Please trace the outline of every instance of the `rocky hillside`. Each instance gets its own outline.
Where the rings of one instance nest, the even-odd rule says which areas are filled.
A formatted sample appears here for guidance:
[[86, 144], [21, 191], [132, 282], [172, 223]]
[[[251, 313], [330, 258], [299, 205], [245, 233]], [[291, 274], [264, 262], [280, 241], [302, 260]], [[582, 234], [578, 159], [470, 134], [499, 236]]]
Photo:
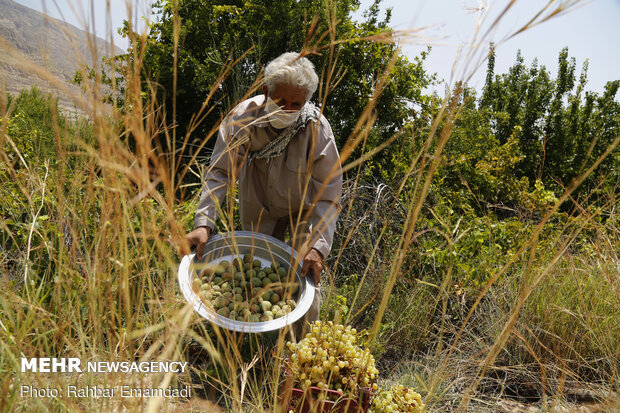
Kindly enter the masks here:
[[10, 0], [0, 0], [0, 89], [17, 94], [20, 90], [36, 85], [42, 90], [58, 94], [62, 108], [71, 111], [76, 110], [71, 95], [80, 91], [74, 86], [65, 87], [80, 65], [92, 66], [95, 59], [99, 60], [101, 56], [121, 53], [120, 49], [113, 50], [108, 43], [80, 29]]

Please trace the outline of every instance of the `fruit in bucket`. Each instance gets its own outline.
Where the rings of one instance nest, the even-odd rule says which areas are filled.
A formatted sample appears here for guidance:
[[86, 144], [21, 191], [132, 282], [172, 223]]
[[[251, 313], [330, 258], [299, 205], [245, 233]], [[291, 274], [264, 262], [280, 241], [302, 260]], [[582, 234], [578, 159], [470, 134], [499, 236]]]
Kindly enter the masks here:
[[230, 261], [224, 260], [209, 265], [193, 278], [191, 285], [193, 290], [205, 305], [211, 306], [218, 315], [239, 321], [250, 322], [264, 322], [285, 316], [295, 309], [300, 286], [297, 281], [291, 281], [288, 267], [283, 264], [274, 262], [269, 266], [262, 267], [261, 261], [253, 258], [249, 253], [241, 257], [235, 257]]

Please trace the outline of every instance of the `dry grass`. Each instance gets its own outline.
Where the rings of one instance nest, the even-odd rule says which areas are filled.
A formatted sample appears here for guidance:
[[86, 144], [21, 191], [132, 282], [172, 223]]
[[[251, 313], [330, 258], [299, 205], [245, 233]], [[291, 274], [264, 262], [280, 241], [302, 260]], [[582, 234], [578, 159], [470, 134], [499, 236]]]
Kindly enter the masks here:
[[[29, 164], [11, 143], [5, 126], [13, 108], [4, 105], [0, 160], [9, 184], [30, 203], [21, 226], [28, 241], [17, 255], [3, 251], [0, 332], [0, 411], [215, 411], [214, 402], [226, 411], [275, 412], [285, 337], [253, 340], [205, 324], [181, 298], [175, 275], [180, 253], [187, 250], [184, 238], [196, 199], [181, 205], [175, 204], [180, 166], [173, 157], [156, 156], [151, 138], [164, 135], [174, 148], [175, 132], [162, 120], [159, 102], [142, 100], [139, 73], [142, 56], [135, 54], [133, 69], [126, 73], [126, 101], [134, 105], [130, 112], [111, 112], [99, 101], [104, 89], [100, 83], [87, 83], [86, 98], [74, 100], [90, 118], [92, 135], [74, 137], [65, 130], [55, 130], [57, 163]], [[543, 263], [534, 260], [543, 226], [579, 183], [593, 171], [597, 162], [579, 178], [540, 222], [528, 242], [499, 268], [476, 297], [454, 294], [450, 270], [439, 285], [413, 284], [412, 295], [425, 300], [389, 302], [402, 274], [407, 272], [405, 255], [415, 244], [421, 212], [444, 147], [461, 109], [461, 90], [458, 86], [446, 96], [423, 145], [414, 157], [406, 179], [415, 178], [413, 189], [404, 183], [377, 190], [371, 204], [395, 208], [398, 226], [391, 219], [377, 220], [374, 227], [375, 244], [369, 243], [351, 307], [363, 310], [365, 302], [375, 306], [375, 322], [365, 326], [370, 332], [370, 345], [380, 352], [384, 337], [401, 337], [433, 343], [410, 359], [386, 356], [385, 383], [398, 382], [418, 388], [431, 411], [510, 411], [510, 404], [531, 402], [544, 411], [569, 411], [571, 392], [588, 390], [602, 412], [620, 408], [617, 395], [620, 355], [618, 229], [599, 225], [590, 258], [567, 254], [571, 243], [593, 217], [584, 213], [550, 249]], [[83, 361], [163, 360], [190, 361], [190, 374], [103, 374], [36, 374], [20, 372], [20, 357], [78, 357]], [[161, 388], [192, 386], [192, 400], [157, 398], [22, 398], [18, 392], [22, 385], [64, 388], [69, 384], [113, 386], [134, 384]], [[356, 179], [352, 180], [340, 220], [348, 223], [328, 274], [336, 274], [339, 265], [360, 262], [349, 253], [365, 240], [356, 234], [355, 216], [363, 185]], [[374, 123], [372, 109], [390, 76], [387, 70], [341, 155], [353, 172], [362, 163], [350, 158], [355, 148], [364, 144]], [[575, 5], [571, 2], [552, 6], [517, 32]], [[324, 73], [320, 100], [330, 93], [330, 85], [336, 84], [335, 71]], [[343, 39], [334, 39], [328, 48], [310, 46], [307, 51], [331, 54], [336, 68], [336, 45]], [[18, 240], [5, 221], [0, 226], [8, 243]], [[396, 324], [384, 325], [384, 315], [401, 312]], [[384, 240], [394, 247], [389, 255], [377, 248]], [[40, 74], [46, 69], [23, 63], [22, 68]], [[398, 204], [402, 191], [408, 191], [409, 205]], [[135, 139], [135, 151], [129, 148], [126, 135]], [[325, 291], [337, 292], [336, 278]], [[184, 173], [198, 173], [195, 162]], [[455, 306], [460, 317], [448, 318]], [[502, 278], [508, 270], [519, 277]], [[352, 311], [344, 321], [352, 321], [357, 314]], [[335, 297], [328, 293], [327, 308]], [[205, 112], [214, 103], [206, 99]], [[485, 35], [474, 44], [486, 43]], [[618, 145], [617, 139], [604, 156]]]

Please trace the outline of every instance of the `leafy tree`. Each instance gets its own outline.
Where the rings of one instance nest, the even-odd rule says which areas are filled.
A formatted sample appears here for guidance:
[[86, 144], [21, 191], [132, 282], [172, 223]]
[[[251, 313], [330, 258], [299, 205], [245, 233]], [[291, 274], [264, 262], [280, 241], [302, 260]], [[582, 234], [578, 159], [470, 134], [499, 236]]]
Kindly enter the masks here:
[[540, 113], [545, 113], [548, 109], [553, 87], [552, 81], [548, 73], [544, 67], [539, 68], [535, 59], [529, 71], [529, 80], [526, 93], [524, 110], [522, 122], [522, 128], [519, 137], [520, 148], [523, 154], [523, 158], [519, 165], [524, 176], [528, 178], [530, 182], [535, 182], [536, 179], [540, 179], [542, 159], [542, 143], [539, 137], [543, 135], [543, 125], [540, 118]]
[[544, 132], [543, 143], [545, 147], [545, 161], [544, 168], [549, 168], [551, 173], [553, 173], [566, 184], [565, 179], [569, 176], [574, 175], [571, 166], [575, 143], [579, 138], [568, 134], [568, 126], [564, 101], [573, 88], [575, 81], [575, 59], [568, 60], [568, 51], [565, 47], [560, 54], [558, 62], [558, 73], [555, 85], [554, 95], [547, 116]]
[[[168, 122], [176, 124], [177, 148], [182, 147], [184, 138], [189, 145], [178, 156], [185, 159], [207, 140], [214, 127], [233, 105], [253, 91], [258, 91], [256, 82], [265, 64], [285, 51], [307, 51], [322, 80], [321, 94], [313, 96], [316, 102], [324, 105], [324, 112], [331, 124], [340, 149], [354, 132], [356, 124], [380, 83], [379, 79], [387, 75], [381, 97], [375, 101], [376, 123], [367, 142], [367, 147], [375, 147], [414, 119], [411, 110], [413, 105], [425, 106], [429, 101], [421, 91], [434, 80], [422, 67], [426, 52], [411, 60], [399, 54], [398, 46], [389, 35], [390, 11], [381, 19], [378, 0], [366, 11], [362, 22], [353, 21], [352, 14], [359, 6], [359, 0], [345, 0], [327, 4], [319, 0], [280, 0], [267, 2], [252, 0], [216, 1], [192, 0], [162, 1], [153, 4], [157, 16], [161, 16], [152, 24], [144, 49], [143, 79], [154, 86], [155, 98], [164, 103]], [[387, 153], [377, 161], [377, 170], [385, 173], [390, 169], [391, 155]], [[175, 35], [178, 29], [178, 55], [175, 68]], [[169, 152], [173, 149], [163, 144], [164, 149]]]
[[[51, 193], [59, 186], [55, 173], [61, 162], [57, 154], [60, 137], [70, 125], [58, 110], [58, 100], [48, 95], [42, 94], [39, 88], [24, 89], [18, 96], [8, 95], [0, 117], [0, 248], [6, 256], [4, 260], [14, 266], [29, 243], [31, 249], [40, 249], [44, 251], [44, 242], [39, 236], [45, 223], [49, 227], [49, 221], [54, 211], [43, 207], [52, 197]], [[36, 261], [31, 268], [38, 270], [50, 265], [48, 257]], [[36, 190], [41, 186], [45, 186], [47, 190]]]
[[[576, 120], [581, 136], [586, 137], [582, 141], [574, 163], [577, 173], [581, 173], [603, 154], [620, 135], [620, 101], [615, 99], [620, 88], [620, 80], [607, 82], [602, 95], [586, 93], [585, 103], [576, 116]], [[581, 192], [585, 195], [598, 194], [604, 199], [610, 196], [617, 196], [620, 180], [620, 148], [616, 147], [614, 151], [583, 184]]]
[[[57, 99], [43, 93], [36, 86], [29, 89], [24, 89], [15, 97], [8, 95], [7, 100], [7, 111], [5, 115], [8, 122], [8, 136], [13, 138], [18, 151], [7, 150], [9, 154], [15, 158], [18, 156], [17, 151], [24, 157], [28, 162], [41, 162], [45, 160], [56, 160], [56, 142], [55, 135], [66, 127], [65, 117], [59, 112]], [[15, 167], [20, 168], [19, 163], [15, 162]]]
[[[584, 92], [587, 82], [587, 61], [583, 66], [578, 79], [576, 75], [576, 60], [568, 56], [568, 49], [564, 48], [559, 55], [557, 76], [553, 80], [545, 67], [539, 67], [535, 59], [528, 71], [519, 52], [515, 63], [506, 74], [494, 75], [494, 53], [490, 52], [486, 82], [478, 104], [478, 112], [469, 112], [466, 116], [473, 116], [486, 123], [497, 142], [503, 146], [513, 135], [518, 144], [519, 160], [514, 166], [514, 176], [527, 178], [530, 190], [534, 190], [536, 182], [540, 182], [547, 188], [553, 189], [557, 195], [606, 150], [620, 131], [618, 117], [619, 103], [616, 99], [619, 81], [609, 82], [601, 96], [592, 92]], [[576, 193], [575, 196], [587, 196], [594, 187], [603, 180], [613, 181], [614, 160], [614, 156], [608, 158]], [[475, 133], [467, 125], [473, 122], [460, 122], [465, 134]]]

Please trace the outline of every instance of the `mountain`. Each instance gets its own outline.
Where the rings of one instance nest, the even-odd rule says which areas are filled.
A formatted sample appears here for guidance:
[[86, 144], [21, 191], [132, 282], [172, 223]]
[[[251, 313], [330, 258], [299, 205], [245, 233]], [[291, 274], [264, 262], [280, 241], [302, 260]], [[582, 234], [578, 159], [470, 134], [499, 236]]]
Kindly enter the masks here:
[[113, 50], [109, 43], [71, 25], [19, 4], [11, 0], [0, 0], [0, 90], [6, 89], [8, 93], [17, 94], [23, 89], [36, 85], [44, 91], [56, 94], [59, 98], [61, 109], [72, 112], [76, 111], [73, 95], [80, 92], [78, 88], [68, 83], [78, 68], [85, 64], [92, 67], [95, 60], [100, 61], [101, 57], [123, 53], [118, 47]]

